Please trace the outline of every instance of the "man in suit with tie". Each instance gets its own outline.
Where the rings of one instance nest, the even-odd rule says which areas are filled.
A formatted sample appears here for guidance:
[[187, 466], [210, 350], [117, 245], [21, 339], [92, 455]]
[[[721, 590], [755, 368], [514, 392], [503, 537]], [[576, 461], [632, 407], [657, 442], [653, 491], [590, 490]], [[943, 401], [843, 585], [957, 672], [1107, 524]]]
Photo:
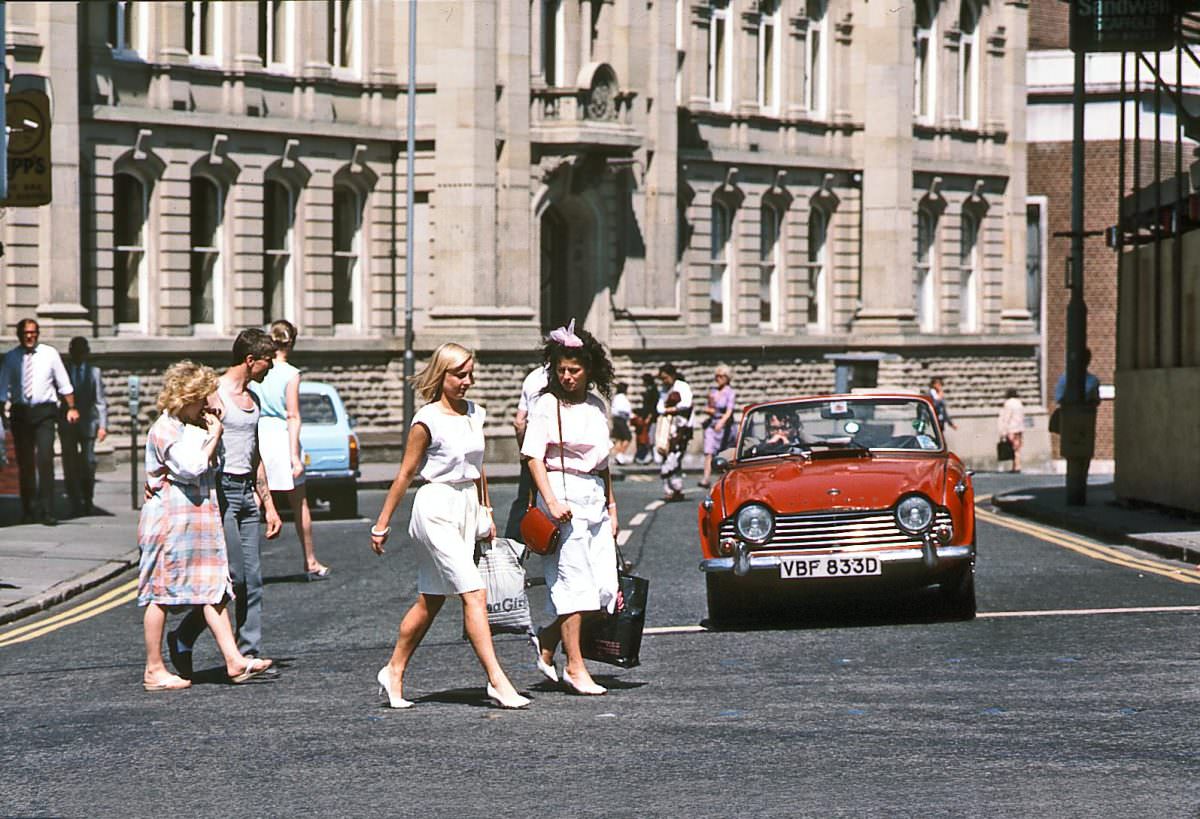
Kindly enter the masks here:
[[53, 347], [39, 343], [40, 329], [36, 319], [25, 318], [17, 323], [18, 346], [6, 353], [0, 366], [0, 407], [9, 402], [8, 426], [13, 436], [18, 463], [20, 492], [23, 512], [22, 523], [29, 523], [37, 519], [49, 527], [57, 524], [54, 514], [54, 434], [60, 396], [67, 408], [64, 418], [68, 424], [78, 423], [79, 414], [74, 405], [74, 391], [59, 354]]
[[89, 363], [90, 345], [86, 338], [78, 336], [71, 339], [68, 351], [67, 373], [74, 389], [74, 407], [78, 412], [78, 421], [72, 424], [67, 420], [68, 406], [60, 407], [59, 433], [65, 483], [73, 515], [91, 515], [94, 511], [93, 503], [96, 465], [95, 444], [104, 440], [107, 434], [107, 402], [100, 369]]

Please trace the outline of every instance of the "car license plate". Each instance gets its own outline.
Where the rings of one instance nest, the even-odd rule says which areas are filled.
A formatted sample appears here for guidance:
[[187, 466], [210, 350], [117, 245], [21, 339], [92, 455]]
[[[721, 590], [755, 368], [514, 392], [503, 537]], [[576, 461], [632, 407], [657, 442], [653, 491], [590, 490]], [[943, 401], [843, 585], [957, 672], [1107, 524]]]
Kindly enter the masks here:
[[785, 580], [871, 576], [882, 574], [882, 565], [877, 556], [870, 555], [838, 556], [822, 555], [821, 556], [780, 558], [780, 577]]

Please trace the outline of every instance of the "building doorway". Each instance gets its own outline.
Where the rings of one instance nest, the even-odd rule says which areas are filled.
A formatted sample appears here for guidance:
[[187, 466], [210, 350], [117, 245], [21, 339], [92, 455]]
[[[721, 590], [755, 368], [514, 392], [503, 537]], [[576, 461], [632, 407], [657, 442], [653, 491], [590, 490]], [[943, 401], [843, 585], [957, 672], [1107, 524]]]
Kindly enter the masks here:
[[551, 205], [542, 215], [540, 225], [540, 321], [543, 334], [570, 321], [571, 315], [569, 291], [570, 283], [570, 234], [568, 222], [557, 206]]

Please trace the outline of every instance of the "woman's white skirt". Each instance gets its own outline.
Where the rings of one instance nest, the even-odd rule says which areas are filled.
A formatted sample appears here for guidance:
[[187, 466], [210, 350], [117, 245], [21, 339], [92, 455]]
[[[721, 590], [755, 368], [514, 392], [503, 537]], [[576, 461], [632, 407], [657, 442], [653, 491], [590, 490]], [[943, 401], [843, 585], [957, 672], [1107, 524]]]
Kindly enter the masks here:
[[[549, 593], [546, 609], [550, 615], [556, 617], [578, 612], [606, 611], [612, 613], [615, 609], [618, 584], [616, 561], [616, 549], [607, 508], [607, 492], [600, 476], [550, 472], [551, 487], [560, 500], [565, 496], [572, 513], [572, 520], [559, 526], [563, 531], [563, 541], [555, 553], [543, 558], [544, 575]], [[539, 497], [538, 504], [547, 512], [544, 500]]]
[[258, 425], [259, 449], [266, 473], [269, 490], [283, 492], [290, 491], [305, 481], [304, 473], [298, 476], [293, 477], [290, 450], [290, 442], [286, 420], [272, 416], [261, 416]]
[[454, 483], [428, 483], [417, 490], [408, 532], [418, 543], [418, 591], [423, 594], [440, 595], [457, 595], [484, 588], [482, 577], [474, 561], [476, 519], [478, 515], [477, 488], [472, 480]]

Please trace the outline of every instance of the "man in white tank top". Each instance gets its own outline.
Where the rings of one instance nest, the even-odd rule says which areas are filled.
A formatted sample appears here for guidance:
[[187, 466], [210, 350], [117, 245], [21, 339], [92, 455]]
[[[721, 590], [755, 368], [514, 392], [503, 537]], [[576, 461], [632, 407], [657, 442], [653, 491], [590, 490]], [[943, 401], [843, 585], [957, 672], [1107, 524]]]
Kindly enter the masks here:
[[[261, 613], [263, 588], [259, 544], [259, 522], [265, 518], [267, 539], [278, 537], [282, 524], [269, 490], [258, 448], [257, 429], [260, 412], [257, 397], [247, 388], [250, 381], [261, 382], [271, 368], [275, 351], [275, 342], [261, 330], [251, 329], [240, 332], [233, 345], [233, 363], [220, 378], [218, 389], [213, 398], [221, 412], [224, 429], [220, 450], [221, 472], [218, 481], [218, 498], [223, 519], [231, 574], [236, 598], [234, 609], [239, 650], [246, 656], [261, 656]], [[168, 637], [168, 647], [172, 662], [181, 676], [191, 676], [191, 647], [206, 625], [195, 607]]]

